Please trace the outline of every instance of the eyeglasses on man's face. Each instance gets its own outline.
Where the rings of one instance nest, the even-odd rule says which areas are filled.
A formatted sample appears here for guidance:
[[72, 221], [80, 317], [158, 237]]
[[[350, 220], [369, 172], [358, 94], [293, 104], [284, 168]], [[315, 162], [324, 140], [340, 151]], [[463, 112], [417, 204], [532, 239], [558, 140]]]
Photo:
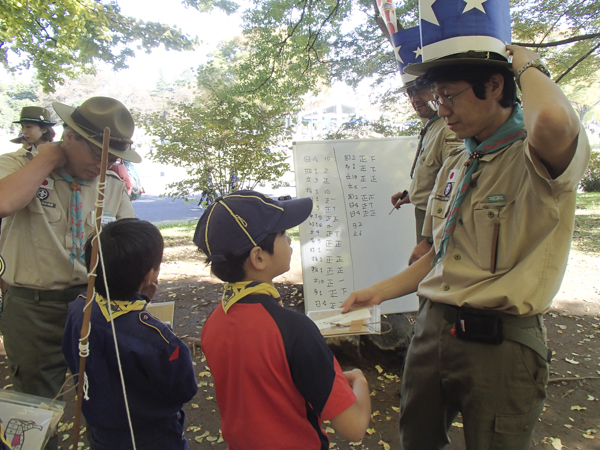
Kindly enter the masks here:
[[[97, 150], [94, 146], [84, 139], [95, 160], [98, 162], [101, 162], [102, 156], [101, 150]], [[119, 158], [109, 153], [108, 158], [108, 167], [110, 167], [119, 161]]]
[[449, 95], [438, 95], [440, 96], [434, 94], [435, 99], [428, 102], [431, 107], [437, 111], [439, 111], [440, 105], [447, 107], [453, 107], [453, 100], [461, 94], [465, 92], [473, 87], [473, 85], [469, 85], [468, 87], [459, 92], [455, 94]]

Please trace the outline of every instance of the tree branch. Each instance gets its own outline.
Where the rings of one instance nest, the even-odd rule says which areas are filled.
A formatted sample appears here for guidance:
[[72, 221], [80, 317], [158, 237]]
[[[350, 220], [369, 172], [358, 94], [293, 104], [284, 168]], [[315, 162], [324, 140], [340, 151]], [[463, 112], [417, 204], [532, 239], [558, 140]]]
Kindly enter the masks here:
[[561, 76], [557, 78], [555, 82], [558, 84], [561, 80], [563, 78], [569, 73], [579, 64], [599, 48], [600, 48], [600, 43], [599, 42], [598, 44], [580, 58], [565, 71]]
[[575, 42], [586, 40], [593, 39], [600, 37], [600, 33], [594, 33], [590, 34], [578, 36], [574, 36], [570, 38], [559, 41], [557, 41], [535, 44], [537, 43], [526, 43], [514, 42], [511, 44], [525, 47], [536, 48], [543, 48], [554, 47], [570, 43]]

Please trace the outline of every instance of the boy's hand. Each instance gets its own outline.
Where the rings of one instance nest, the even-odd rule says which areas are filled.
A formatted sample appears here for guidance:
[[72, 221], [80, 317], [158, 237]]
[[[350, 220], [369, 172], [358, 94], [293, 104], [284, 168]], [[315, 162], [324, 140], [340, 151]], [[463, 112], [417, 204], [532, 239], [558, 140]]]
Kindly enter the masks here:
[[356, 368], [354, 370], [342, 372], [352, 388], [358, 382], [362, 382], [367, 383], [367, 381], [363, 373], [360, 369]]
[[351, 308], [356, 307], [365, 307], [369, 306], [378, 305], [382, 302], [377, 291], [371, 286], [357, 291], [352, 292], [348, 298], [343, 302], [342, 307], [342, 313], [347, 313]]
[[146, 295], [152, 301], [157, 292], [158, 288], [158, 284], [155, 282], [146, 286], [141, 290], [141, 294]]

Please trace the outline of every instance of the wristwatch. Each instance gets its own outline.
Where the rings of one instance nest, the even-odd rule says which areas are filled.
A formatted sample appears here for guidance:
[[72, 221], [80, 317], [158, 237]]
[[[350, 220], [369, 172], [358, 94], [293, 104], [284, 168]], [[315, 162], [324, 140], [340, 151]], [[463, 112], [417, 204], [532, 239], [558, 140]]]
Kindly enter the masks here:
[[521, 89], [520, 80], [521, 76], [528, 68], [532, 67], [537, 69], [549, 78], [551, 78], [551, 74], [548, 68], [544, 62], [539, 58], [530, 61], [523, 66], [517, 73], [515, 77], [516, 82], [520, 90]]

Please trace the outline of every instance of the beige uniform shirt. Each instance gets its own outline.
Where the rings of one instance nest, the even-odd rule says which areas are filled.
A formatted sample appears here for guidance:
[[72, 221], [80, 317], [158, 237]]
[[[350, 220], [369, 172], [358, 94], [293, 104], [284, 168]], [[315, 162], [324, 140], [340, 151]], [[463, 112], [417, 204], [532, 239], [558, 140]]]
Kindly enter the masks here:
[[[561, 284], [567, 264], [573, 230], [577, 187], [590, 158], [590, 147], [585, 131], [581, 127], [576, 152], [568, 168], [557, 179], [552, 179], [543, 165], [529, 150], [527, 139], [516, 142], [503, 150], [483, 157], [460, 209], [454, 233], [449, 240], [445, 258], [437, 264], [419, 285], [418, 295], [446, 304], [483, 309], [494, 309], [517, 315], [527, 316], [546, 312]], [[453, 159], [440, 170], [437, 182], [429, 202], [424, 227], [424, 235], [432, 236], [437, 251], [449, 211], [465, 171], [466, 149], [461, 157]], [[496, 270], [492, 273], [492, 255], [496, 249]]]
[[439, 118], [433, 122], [427, 130], [423, 138], [422, 153], [417, 161], [409, 191], [410, 202], [417, 208], [422, 210], [426, 210], [429, 197], [434, 186], [437, 174], [445, 161], [450, 155], [460, 152], [462, 142], [456, 139], [453, 133], [447, 128], [443, 119]]
[[[43, 290], [62, 290], [76, 285], [87, 284], [87, 272], [83, 263], [77, 260], [70, 262], [70, 254], [72, 247], [72, 235], [70, 225], [70, 213], [71, 191], [68, 183], [55, 172], [51, 172], [38, 190], [37, 194], [26, 207], [14, 214], [2, 219], [2, 230], [0, 236], [0, 251], [6, 263], [6, 271], [2, 278], [10, 285]], [[107, 170], [103, 221], [110, 221], [126, 217], [136, 217], [123, 181], [112, 171]], [[83, 209], [84, 227], [86, 239], [93, 231], [98, 179], [81, 185], [81, 194]], [[0, 155], [0, 179], [24, 167], [36, 155], [22, 149], [16, 152]]]

